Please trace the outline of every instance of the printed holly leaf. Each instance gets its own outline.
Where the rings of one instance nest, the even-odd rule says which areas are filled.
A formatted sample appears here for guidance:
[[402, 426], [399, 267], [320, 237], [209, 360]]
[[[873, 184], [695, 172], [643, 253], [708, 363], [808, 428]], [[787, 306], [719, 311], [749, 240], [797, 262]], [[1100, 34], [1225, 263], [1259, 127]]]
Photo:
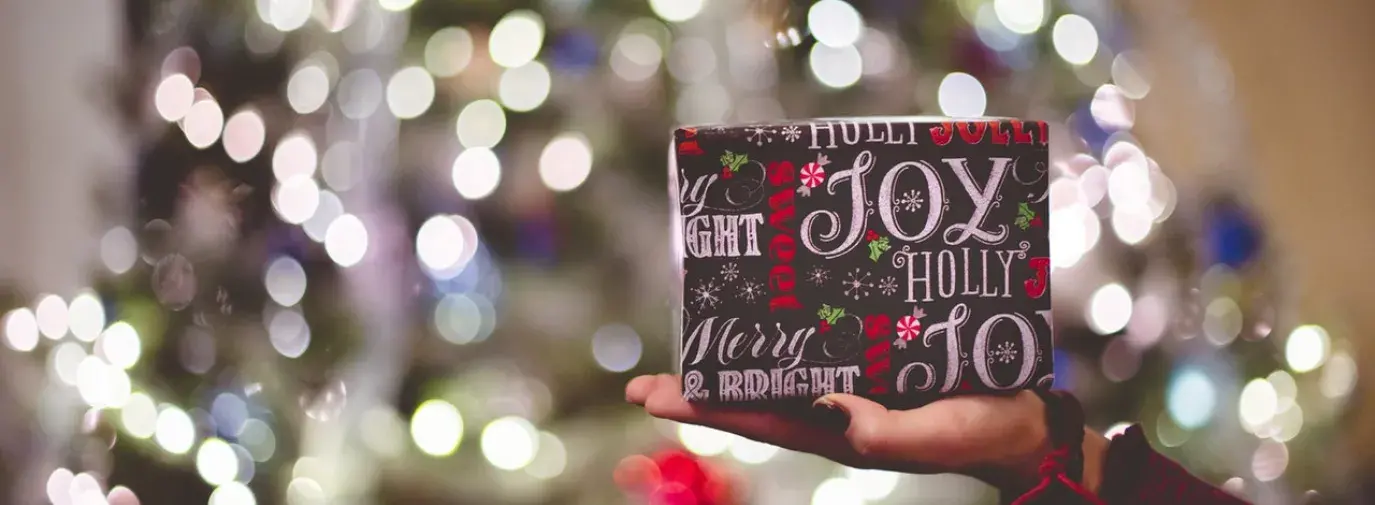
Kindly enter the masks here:
[[1035, 218], [1035, 213], [1029, 206], [1026, 202], [1019, 203], [1018, 212], [1019, 216], [1027, 218], [1029, 220]]
[[1032, 220], [1024, 216], [1020, 216], [1015, 219], [1014, 224], [1022, 230], [1024, 231], [1028, 229]]
[[733, 172], [738, 172], [741, 167], [748, 162], [748, 155], [741, 153], [734, 153], [730, 151], [725, 151], [720, 160], [724, 167], [728, 167]]
[[834, 324], [837, 320], [845, 315], [845, 311], [843, 308], [833, 307], [827, 304], [823, 304], [821, 308], [818, 311], [818, 317], [823, 320], [824, 320], [829, 324]]
[[884, 252], [891, 248], [888, 237], [881, 237], [880, 239], [868, 242], [869, 256], [872, 261], [877, 262]]

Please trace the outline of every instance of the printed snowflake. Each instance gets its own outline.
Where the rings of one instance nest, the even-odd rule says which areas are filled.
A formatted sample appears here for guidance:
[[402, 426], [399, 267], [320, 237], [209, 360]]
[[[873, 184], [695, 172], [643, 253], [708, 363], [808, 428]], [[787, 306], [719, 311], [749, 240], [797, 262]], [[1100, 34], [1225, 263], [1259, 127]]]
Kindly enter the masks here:
[[921, 208], [925, 201], [920, 191], [914, 190], [908, 190], [899, 197], [895, 204], [894, 211], [904, 209], [909, 212], [913, 212]]
[[989, 363], [1010, 363], [1017, 358], [1018, 351], [1012, 342], [1001, 342], [993, 350], [989, 358]]
[[739, 292], [739, 297], [749, 303], [751, 303], [763, 297], [764, 293], [763, 285], [759, 283], [747, 280], [742, 285]]
[[847, 274], [847, 279], [843, 282], [844, 294], [856, 300], [858, 300], [869, 295], [870, 289], [874, 287], [873, 283], [868, 281], [871, 275], [869, 272], [863, 272], [857, 268]]
[[730, 282], [735, 280], [740, 277], [740, 272], [738, 266], [735, 262], [730, 262], [722, 267], [721, 274], [722, 277], [725, 281]]
[[706, 283], [698, 286], [692, 290], [693, 298], [690, 302], [696, 304], [699, 310], [704, 310], [710, 308], [715, 308], [721, 300], [719, 294], [721, 287], [716, 285], [714, 281], [707, 281]]
[[829, 271], [826, 269], [818, 266], [809, 271], [806, 276], [807, 280], [815, 285], [819, 286], [825, 283], [829, 278]]
[[775, 132], [774, 130], [764, 127], [750, 127], [745, 130], [748, 132], [747, 141], [754, 142], [757, 146], [761, 146], [765, 143], [771, 143], [773, 139], [772, 136]]
[[794, 125], [790, 125], [783, 128], [781, 131], [783, 138], [789, 142], [796, 142], [801, 136], [801, 132], [798, 126]]
[[878, 290], [885, 296], [891, 296], [897, 292], [899, 288], [896, 278], [893, 276], [889, 276], [880, 280], [877, 286]]

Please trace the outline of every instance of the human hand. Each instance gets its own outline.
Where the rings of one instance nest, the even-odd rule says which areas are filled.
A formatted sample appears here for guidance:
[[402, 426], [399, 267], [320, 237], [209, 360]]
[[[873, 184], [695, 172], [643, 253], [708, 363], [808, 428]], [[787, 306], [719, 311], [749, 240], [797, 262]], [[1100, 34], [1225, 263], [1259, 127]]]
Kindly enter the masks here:
[[[1008, 492], [1019, 492], [1036, 484], [1038, 464], [1052, 449], [1045, 424], [1044, 405], [1035, 393], [1026, 390], [1010, 396], [960, 396], [943, 399], [913, 410], [890, 410], [875, 402], [854, 395], [832, 394], [818, 398], [813, 407], [840, 414], [846, 421], [831, 426], [774, 412], [739, 410], [686, 402], [682, 396], [680, 379], [676, 375], [661, 374], [634, 378], [626, 387], [627, 401], [644, 407], [648, 413], [656, 417], [714, 428], [788, 449], [815, 454], [854, 468], [883, 469], [908, 473], [959, 473], [977, 478]], [[1099, 437], [1086, 432], [1084, 485], [1096, 490]]]

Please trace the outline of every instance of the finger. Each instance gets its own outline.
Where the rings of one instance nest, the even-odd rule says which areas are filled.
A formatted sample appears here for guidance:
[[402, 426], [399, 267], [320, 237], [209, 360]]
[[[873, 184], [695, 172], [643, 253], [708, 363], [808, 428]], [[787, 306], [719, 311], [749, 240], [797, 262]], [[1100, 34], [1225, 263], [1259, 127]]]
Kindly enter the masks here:
[[684, 423], [704, 426], [732, 433], [758, 441], [797, 451], [812, 453], [840, 461], [853, 461], [854, 457], [845, 438], [838, 432], [811, 425], [804, 422], [775, 413], [760, 411], [728, 410], [700, 404], [689, 403], [682, 397], [680, 384], [675, 376], [664, 375], [655, 377], [654, 388], [644, 405], [647, 411], [653, 416]]
[[653, 375], [645, 375], [634, 378], [627, 383], [625, 394], [627, 402], [639, 405], [643, 405], [653, 390], [657, 380], [657, 376]]
[[850, 394], [829, 394], [817, 399], [814, 405], [820, 407], [838, 409], [850, 419], [845, 434], [853, 449], [860, 455], [870, 457], [886, 457], [893, 451], [894, 439], [901, 435], [893, 431], [905, 429], [901, 426], [895, 426], [892, 420], [895, 414], [876, 402]]

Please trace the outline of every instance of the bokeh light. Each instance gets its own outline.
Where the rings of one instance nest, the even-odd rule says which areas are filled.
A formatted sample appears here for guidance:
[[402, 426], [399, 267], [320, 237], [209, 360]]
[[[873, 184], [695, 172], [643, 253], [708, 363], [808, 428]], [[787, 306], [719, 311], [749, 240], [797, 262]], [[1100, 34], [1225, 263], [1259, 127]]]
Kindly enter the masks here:
[[39, 340], [39, 331], [36, 318], [28, 308], [17, 308], [5, 314], [4, 321], [4, 339], [7, 346], [16, 351], [25, 352], [31, 351], [36, 348]]
[[1189, 430], [1200, 428], [1212, 419], [1217, 402], [1217, 390], [1212, 379], [1202, 372], [1193, 368], [1183, 368], [1175, 373], [1171, 378], [1166, 393], [1167, 409], [1170, 417], [1179, 427]]
[[286, 94], [289, 106], [296, 112], [300, 114], [308, 114], [319, 110], [327, 101], [330, 88], [330, 78], [323, 66], [317, 63], [311, 62], [300, 66], [295, 69], [288, 80]]
[[593, 162], [592, 149], [586, 137], [579, 133], [565, 133], [551, 139], [542, 152], [539, 161], [539, 171], [540, 177], [545, 186], [552, 190], [561, 192], [573, 190], [580, 186], [589, 176]]
[[460, 445], [464, 427], [463, 420], [458, 410], [451, 404], [442, 400], [432, 399], [421, 404], [413, 414], [410, 426], [411, 438], [417, 448], [427, 455], [438, 457], [445, 457], [454, 453]]
[[1107, 335], [1123, 330], [1131, 319], [1133, 304], [1131, 295], [1125, 287], [1116, 283], [1111, 283], [1101, 287], [1093, 293], [1090, 301], [1088, 313], [1088, 323], [1097, 333]]
[[139, 335], [134, 327], [123, 321], [116, 321], [101, 333], [97, 342], [97, 347], [102, 357], [112, 365], [125, 369], [132, 368], [138, 361], [141, 355], [142, 345]]
[[522, 417], [508, 416], [494, 420], [483, 429], [481, 437], [481, 447], [484, 457], [496, 468], [510, 471], [522, 469], [532, 462], [536, 453], [539, 449], [539, 436], [533, 425]]
[[592, 340], [592, 352], [595, 360], [602, 368], [612, 372], [625, 372], [635, 367], [640, 360], [643, 350], [643, 343], [638, 333], [631, 327], [618, 323], [604, 326], [596, 331]]
[[675, 22], [683, 22], [693, 18], [701, 12], [706, 0], [649, 0], [650, 6], [654, 13], [666, 21]]
[[1297, 373], [1306, 373], [1314, 370], [1323, 364], [1330, 349], [1330, 337], [1323, 327], [1309, 324], [1297, 327], [1290, 333], [1285, 345], [1285, 358], [1291, 370]]
[[194, 97], [194, 83], [184, 74], [176, 73], [164, 77], [157, 87], [154, 93], [154, 106], [160, 117], [169, 122], [179, 121], [185, 117], [193, 105]]
[[255, 108], [243, 108], [233, 115], [225, 122], [223, 146], [230, 159], [236, 162], [243, 163], [249, 161], [258, 155], [264, 146], [266, 131], [264, 122], [261, 115]]
[[498, 87], [498, 96], [501, 102], [507, 109], [517, 112], [525, 112], [533, 110], [543, 104], [549, 95], [551, 86], [551, 77], [547, 68], [538, 61], [532, 61], [521, 66], [507, 69], [502, 73]]
[[191, 418], [186, 412], [174, 406], [163, 406], [157, 417], [155, 428], [154, 439], [163, 450], [175, 455], [186, 454], [191, 448], [195, 439], [195, 429]]
[[397, 71], [392, 77], [388, 83], [386, 91], [388, 106], [393, 115], [401, 119], [411, 119], [421, 116], [429, 109], [435, 98], [435, 83], [430, 74], [422, 67], [408, 67]]
[[60, 296], [50, 294], [41, 297], [36, 305], [35, 310], [36, 321], [41, 334], [49, 339], [56, 340], [66, 335], [68, 331], [68, 306]]
[[213, 486], [219, 486], [233, 481], [237, 475], [239, 465], [236, 454], [229, 444], [223, 440], [216, 438], [211, 438], [204, 441], [196, 453], [196, 467], [199, 474], [204, 481]]
[[468, 148], [490, 148], [495, 146], [504, 138], [506, 127], [506, 118], [501, 106], [492, 100], [482, 99], [471, 102], [460, 111], [456, 124], [456, 133], [461, 144]]
[[729, 448], [734, 435], [722, 431], [707, 427], [689, 424], [677, 424], [677, 431], [678, 439], [687, 450], [702, 456], [715, 456], [726, 452]]
[[537, 13], [527, 10], [516, 10], [505, 15], [492, 28], [488, 47], [492, 61], [502, 67], [513, 68], [522, 66], [532, 61], [540, 51], [544, 37], [544, 24], [542, 19]]
[[274, 149], [272, 161], [273, 174], [278, 181], [284, 181], [294, 176], [312, 177], [318, 168], [319, 156], [315, 143], [309, 134], [303, 131], [298, 130], [287, 133], [280, 139]]
[[979, 80], [970, 74], [959, 72], [955, 72], [946, 75], [942, 80], [938, 89], [938, 100], [940, 108], [943, 114], [954, 117], [978, 117], [984, 115], [987, 104], [987, 98], [985, 90]]
[[489, 149], [480, 147], [465, 150], [454, 160], [451, 176], [454, 186], [460, 195], [469, 200], [479, 200], [488, 196], [496, 189], [501, 179], [501, 164], [495, 153]]
[[219, 140], [224, 128], [225, 117], [222, 110], [217, 102], [212, 99], [202, 99], [193, 104], [187, 111], [181, 123], [187, 140], [192, 146], [201, 149], [207, 148]]
[[813, 46], [809, 55], [809, 67], [813, 76], [822, 84], [830, 88], [841, 89], [852, 86], [858, 82], [863, 74], [863, 59], [859, 51], [853, 45], [838, 47], [819, 44]]
[[471, 34], [465, 29], [458, 27], [447, 27], [437, 31], [427, 40], [424, 50], [424, 56], [425, 68], [436, 77], [453, 77], [467, 68], [472, 58], [474, 44]]
[[296, 305], [304, 297], [307, 286], [307, 279], [305, 270], [299, 262], [289, 256], [283, 256], [275, 259], [269, 264], [264, 274], [264, 284], [270, 298], [280, 306], [289, 307]]
[[864, 29], [863, 21], [858, 11], [847, 2], [840, 0], [820, 0], [810, 7], [807, 15], [808, 27], [814, 37], [822, 44], [835, 48], [844, 48], [853, 46], [858, 42]]
[[106, 322], [104, 306], [99, 298], [93, 293], [89, 291], [83, 291], [73, 298], [68, 306], [67, 313], [69, 332], [79, 340], [86, 342], [94, 342], [99, 335]]
[[1068, 14], [1058, 18], [1052, 30], [1052, 41], [1054, 49], [1063, 60], [1074, 65], [1084, 65], [1092, 61], [1098, 50], [1099, 42], [1097, 31], [1089, 20], [1076, 14]]
[[825, 480], [818, 485], [813, 494], [810, 503], [814, 505], [865, 505], [864, 493], [856, 483], [848, 479], [836, 477]]
[[365, 226], [359, 218], [350, 214], [343, 214], [332, 222], [327, 229], [325, 240], [326, 251], [331, 260], [343, 267], [350, 267], [362, 261], [368, 250], [369, 235]]
[[1024, 35], [1033, 33], [1040, 29], [1044, 23], [1046, 14], [1045, 0], [994, 0], [992, 5], [998, 21], [1007, 29], [1015, 33]]

